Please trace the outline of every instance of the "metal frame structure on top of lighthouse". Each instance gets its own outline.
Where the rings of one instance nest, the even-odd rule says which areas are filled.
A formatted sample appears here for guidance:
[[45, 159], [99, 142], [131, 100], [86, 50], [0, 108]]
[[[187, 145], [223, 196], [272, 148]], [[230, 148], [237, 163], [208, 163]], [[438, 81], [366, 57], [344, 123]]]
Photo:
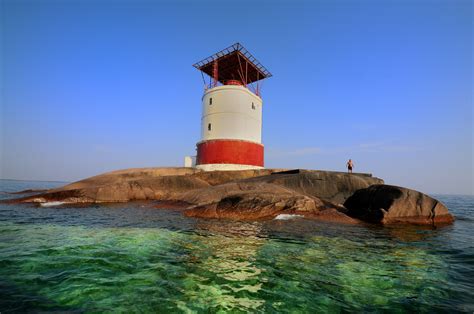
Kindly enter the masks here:
[[[196, 167], [205, 170], [230, 170], [259, 169], [264, 167], [264, 147], [261, 142], [262, 120], [262, 100], [260, 96], [260, 81], [271, 76], [270, 72], [262, 65], [240, 44], [237, 43], [193, 65], [193, 66], [201, 71], [205, 87], [205, 91], [202, 100], [201, 139], [197, 144], [197, 150]], [[210, 77], [208, 85], [204, 77], [204, 73]]]
[[[271, 77], [272, 75], [254, 56], [239, 43], [236, 43], [194, 64], [193, 67], [208, 75], [211, 79], [208, 84], [205, 82], [204, 75], [202, 75], [206, 89], [216, 87], [219, 82], [225, 85], [231, 85], [229, 81], [236, 81], [235, 84], [240, 83], [246, 87], [250, 87], [256, 95], [259, 95], [259, 84], [261, 80]], [[255, 81], [258, 86], [252, 86]]]

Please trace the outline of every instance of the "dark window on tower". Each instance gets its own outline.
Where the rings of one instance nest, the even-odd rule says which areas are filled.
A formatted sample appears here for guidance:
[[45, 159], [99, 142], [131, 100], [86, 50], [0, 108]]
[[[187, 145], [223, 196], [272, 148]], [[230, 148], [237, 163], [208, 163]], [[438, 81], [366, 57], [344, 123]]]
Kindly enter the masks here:
[[211, 131], [211, 123], [209, 123], [208, 126], [208, 131]]
[[252, 109], [256, 110], [255, 109], [255, 106], [253, 102], [252, 103]]
[[209, 105], [212, 105], [212, 96], [209, 100]]

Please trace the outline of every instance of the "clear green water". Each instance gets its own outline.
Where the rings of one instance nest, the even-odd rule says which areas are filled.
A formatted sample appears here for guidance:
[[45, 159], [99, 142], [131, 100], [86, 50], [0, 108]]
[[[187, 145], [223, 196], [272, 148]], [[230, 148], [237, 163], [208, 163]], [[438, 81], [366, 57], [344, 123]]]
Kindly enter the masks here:
[[[441, 229], [387, 228], [340, 225], [301, 220], [254, 222], [237, 222], [184, 218], [178, 211], [156, 210], [142, 203], [80, 208], [62, 207], [47, 208], [0, 204], [0, 312], [50, 311], [105, 312], [284, 312], [298, 313], [319, 312], [473, 312], [474, 308], [474, 221], [470, 218], [474, 212], [474, 198], [439, 196], [459, 218], [455, 225]], [[0, 190], [9, 191], [48, 185], [48, 183], [1, 181]], [[2, 198], [12, 197], [7, 194], [0, 194]]]

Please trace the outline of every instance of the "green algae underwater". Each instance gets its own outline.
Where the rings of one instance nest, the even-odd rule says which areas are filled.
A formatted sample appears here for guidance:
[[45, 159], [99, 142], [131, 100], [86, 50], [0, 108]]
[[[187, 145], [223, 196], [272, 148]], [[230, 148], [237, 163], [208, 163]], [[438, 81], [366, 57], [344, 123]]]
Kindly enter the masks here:
[[[26, 205], [0, 205], [0, 312], [57, 311], [92, 312], [181, 312], [185, 313], [216, 312], [287, 312], [296, 313], [319, 312], [472, 312], [474, 308], [473, 266], [474, 250], [472, 246], [473, 221], [468, 218], [474, 209], [474, 199], [461, 200], [447, 197], [445, 203], [456, 204], [465, 217], [452, 226], [440, 229], [390, 228], [338, 225], [297, 219], [256, 222], [237, 222], [186, 218], [176, 211], [155, 209], [139, 203], [77, 208], [64, 206], [45, 208]], [[3, 181], [3, 185], [13, 190], [12, 183]]]

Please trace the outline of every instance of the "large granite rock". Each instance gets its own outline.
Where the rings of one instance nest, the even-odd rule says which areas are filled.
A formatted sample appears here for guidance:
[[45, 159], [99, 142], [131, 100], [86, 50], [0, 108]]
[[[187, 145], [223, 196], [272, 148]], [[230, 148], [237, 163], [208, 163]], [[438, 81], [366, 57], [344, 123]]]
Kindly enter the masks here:
[[151, 178], [142, 178], [130, 180], [120, 180], [116, 182], [93, 185], [84, 185], [78, 188], [74, 188], [68, 187], [56, 189], [38, 195], [30, 196], [20, 200], [24, 202], [35, 202], [39, 203], [57, 201], [68, 203], [102, 203], [125, 202], [143, 200], [151, 200], [172, 199], [176, 198], [179, 194], [186, 191], [208, 187], [208, 183], [193, 176], [188, 176], [163, 176]]
[[192, 190], [204, 188], [212, 185], [227, 182], [233, 179], [243, 179], [261, 175], [267, 175], [275, 171], [266, 169], [208, 173], [194, 168], [140, 168], [115, 171], [88, 178], [54, 189], [49, 190], [35, 195], [12, 200], [14, 202], [32, 202], [39, 203], [57, 201], [68, 203], [89, 203], [124, 202], [142, 200], [165, 200], [178, 198], [181, 193]]
[[267, 183], [287, 188], [301, 194], [315, 197], [338, 204], [357, 190], [383, 181], [368, 175], [340, 173], [336, 172], [299, 170], [283, 172], [279, 169], [246, 170], [240, 171], [222, 171], [206, 172], [191, 168], [140, 168], [115, 171], [92, 177], [35, 195], [15, 200], [22, 202], [44, 202], [59, 201], [67, 203], [81, 203], [122, 202], [141, 200], [180, 200], [182, 194], [187, 192], [232, 182]]
[[190, 206], [185, 212], [187, 216], [207, 218], [221, 218], [243, 220], [249, 220], [273, 218], [281, 214], [297, 215], [313, 219], [328, 221], [347, 223], [357, 223], [357, 221], [349, 217], [343, 213], [345, 209], [341, 206], [336, 205], [313, 196], [305, 195], [293, 190], [274, 184], [263, 182], [243, 181], [227, 183], [198, 190], [190, 191], [180, 196], [180, 200], [194, 205]]
[[365, 221], [375, 223], [389, 224], [400, 223], [428, 225], [434, 225], [451, 223], [455, 220], [446, 207], [440, 202], [420, 192], [413, 190], [401, 187], [386, 185], [374, 185], [357, 191], [345, 201], [344, 206], [348, 209], [347, 214], [352, 217]]
[[273, 218], [281, 214], [297, 215], [320, 220], [348, 223], [355, 223], [359, 220], [380, 223], [401, 223], [434, 224], [452, 222], [453, 218], [442, 204], [431, 198], [418, 192], [402, 188], [382, 185], [383, 181], [368, 174], [351, 174], [339, 172], [304, 170], [283, 171], [278, 169], [206, 172], [191, 168], [142, 168], [115, 171], [89, 178], [58, 188], [12, 200], [8, 202], [23, 202], [104, 203], [149, 200], [158, 201], [155, 207], [184, 209], [185, 215], [196, 217], [237, 219], [241, 220]]
[[337, 204], [341, 204], [357, 190], [376, 184], [383, 184], [384, 180], [373, 177], [369, 174], [354, 173], [350, 174], [343, 172], [308, 170], [291, 170], [289, 171], [275, 172], [270, 175], [257, 177], [246, 179], [246, 181], [253, 182], [264, 182], [282, 186], [305, 195], [313, 196]]

